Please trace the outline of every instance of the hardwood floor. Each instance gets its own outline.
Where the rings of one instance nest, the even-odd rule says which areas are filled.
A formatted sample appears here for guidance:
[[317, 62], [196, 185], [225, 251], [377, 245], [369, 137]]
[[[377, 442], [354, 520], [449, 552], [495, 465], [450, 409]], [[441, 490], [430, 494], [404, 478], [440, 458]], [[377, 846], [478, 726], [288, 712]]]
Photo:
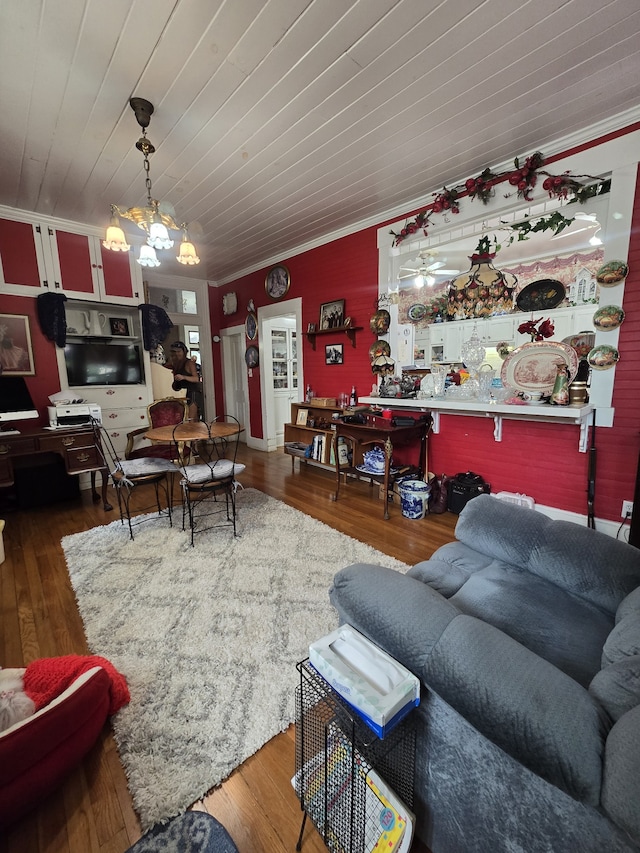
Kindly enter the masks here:
[[[60, 543], [61, 537], [117, 519], [116, 511], [107, 514], [84, 491], [80, 498], [48, 507], [0, 513], [6, 521], [4, 540], [6, 559], [0, 567], [0, 665], [21, 667], [40, 657], [89, 653]], [[141, 834], [113, 737], [107, 725], [97, 744], [61, 788], [0, 836], [0, 853], [123, 853]], [[435, 549], [452, 539], [456, 517], [446, 513], [415, 521], [402, 517], [398, 504], [391, 505], [389, 522], [382, 521], [382, 503], [366, 482], [349, 483], [336, 503], [331, 500], [335, 485], [332, 473], [295, 461], [295, 474], [291, 470], [291, 459], [280, 452], [266, 454], [241, 447], [238, 458], [247, 466], [240, 479], [245, 487], [255, 487], [345, 533], [409, 564], [428, 558]], [[294, 727], [269, 742], [196, 807], [208, 810], [226, 826], [242, 853], [293, 853], [302, 821], [300, 806], [290, 784], [294, 766]], [[314, 828], [308, 821], [302, 847], [303, 853], [319, 853], [326, 850]], [[425, 845], [414, 843], [413, 851], [426, 851]]]

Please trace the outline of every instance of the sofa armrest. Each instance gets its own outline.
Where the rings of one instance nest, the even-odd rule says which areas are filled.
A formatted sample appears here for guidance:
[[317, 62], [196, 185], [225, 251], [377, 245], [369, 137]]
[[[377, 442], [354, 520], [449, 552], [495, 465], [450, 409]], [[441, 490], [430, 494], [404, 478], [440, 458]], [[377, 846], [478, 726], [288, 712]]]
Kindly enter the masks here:
[[471, 616], [460, 615], [449, 624], [435, 646], [420, 676], [422, 681], [457, 711], [482, 734], [526, 767], [573, 797], [595, 806], [599, 805], [604, 744], [610, 725], [603, 711], [584, 688], [560, 670], [493, 626]]
[[337, 573], [329, 595], [331, 602], [338, 611], [341, 623], [347, 623], [368, 637], [419, 677], [431, 650], [450, 621], [458, 615], [459, 610], [441, 595], [419, 580], [386, 567], [366, 564], [353, 564]]

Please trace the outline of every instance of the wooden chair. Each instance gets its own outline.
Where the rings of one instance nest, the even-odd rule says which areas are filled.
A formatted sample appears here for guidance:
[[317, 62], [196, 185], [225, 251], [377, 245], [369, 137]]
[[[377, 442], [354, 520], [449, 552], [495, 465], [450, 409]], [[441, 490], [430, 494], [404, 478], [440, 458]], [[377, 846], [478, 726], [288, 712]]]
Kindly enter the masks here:
[[[242, 428], [238, 420], [230, 416], [225, 419], [218, 419], [210, 424], [204, 424], [208, 437], [192, 442], [189, 456], [182, 452], [177, 464], [180, 473], [183, 508], [183, 531], [188, 518], [192, 547], [194, 544], [194, 534], [227, 524], [231, 526], [236, 537], [236, 491], [238, 484], [235, 477], [245, 469], [244, 465], [236, 462], [238, 443]], [[179, 425], [174, 428], [174, 444], [178, 449], [185, 446], [186, 425]], [[214, 518], [220, 514], [223, 520], [215, 523]]]
[[163, 443], [153, 443], [135, 447], [136, 438], [144, 434], [151, 428], [178, 424], [188, 419], [188, 404], [186, 398], [168, 397], [153, 402], [147, 407], [148, 417], [148, 424], [127, 433], [127, 442], [125, 453], [125, 460], [145, 458], [157, 458], [173, 460], [177, 458], [176, 449], [173, 444]]

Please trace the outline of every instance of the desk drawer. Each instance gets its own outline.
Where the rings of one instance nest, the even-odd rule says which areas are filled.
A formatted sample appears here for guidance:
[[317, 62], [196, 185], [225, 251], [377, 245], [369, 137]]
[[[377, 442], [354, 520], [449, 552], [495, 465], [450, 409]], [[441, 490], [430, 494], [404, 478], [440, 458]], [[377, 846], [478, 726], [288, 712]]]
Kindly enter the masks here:
[[36, 438], [24, 436], [25, 437], [13, 437], [9, 439], [2, 439], [0, 436], [0, 458], [7, 457], [14, 455], [23, 455], [35, 453], [37, 449]]
[[0, 486], [8, 486], [12, 485], [14, 481], [12, 467], [8, 457], [0, 457]]
[[89, 470], [94, 470], [103, 466], [102, 458], [94, 444], [89, 445], [91, 446], [68, 449], [66, 450], [67, 469], [70, 473]]
[[41, 451], [49, 451], [64, 454], [71, 450], [81, 448], [94, 448], [94, 436], [92, 431], [90, 432], [80, 432], [73, 434], [58, 435], [54, 434], [40, 438], [39, 445]]

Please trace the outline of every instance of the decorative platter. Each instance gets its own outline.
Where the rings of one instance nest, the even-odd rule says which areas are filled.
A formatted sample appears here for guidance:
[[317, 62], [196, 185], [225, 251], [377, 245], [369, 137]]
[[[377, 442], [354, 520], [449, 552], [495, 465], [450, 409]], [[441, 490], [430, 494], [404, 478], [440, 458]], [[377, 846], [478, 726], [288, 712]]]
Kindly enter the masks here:
[[618, 306], [610, 305], [601, 307], [594, 313], [593, 319], [593, 323], [596, 328], [602, 331], [606, 331], [613, 330], [619, 327], [623, 321], [625, 316], [624, 310]]
[[564, 285], [560, 281], [552, 279], [541, 279], [533, 282], [525, 286], [516, 297], [516, 304], [521, 311], [535, 311], [546, 310], [555, 308], [562, 302], [566, 293]]
[[422, 320], [426, 316], [427, 310], [426, 305], [418, 303], [411, 306], [408, 310], [408, 315], [409, 319], [415, 322]]
[[607, 345], [599, 345], [591, 350], [587, 359], [590, 366], [596, 370], [606, 370], [614, 367], [620, 358], [618, 350], [614, 347]]
[[541, 341], [523, 344], [509, 354], [502, 365], [501, 378], [503, 385], [512, 387], [521, 392], [530, 393], [540, 392], [544, 396], [550, 395], [553, 389], [559, 364], [565, 364], [569, 372], [569, 382], [573, 381], [578, 369], [579, 359], [574, 347], [562, 342]]
[[375, 334], [386, 334], [389, 329], [390, 323], [390, 313], [385, 309], [380, 309], [371, 317], [370, 326], [371, 331]]
[[625, 279], [629, 271], [627, 264], [621, 261], [613, 260], [602, 265], [596, 274], [596, 279], [599, 284], [603, 286], [613, 286]]
[[562, 342], [572, 347], [576, 352], [580, 360], [581, 359], [586, 359], [589, 353], [595, 344], [595, 332], [584, 331], [574, 335], [563, 338]]
[[373, 343], [369, 350], [369, 356], [372, 363], [377, 358], [381, 356], [390, 356], [391, 350], [389, 343], [383, 340], [379, 340]]

